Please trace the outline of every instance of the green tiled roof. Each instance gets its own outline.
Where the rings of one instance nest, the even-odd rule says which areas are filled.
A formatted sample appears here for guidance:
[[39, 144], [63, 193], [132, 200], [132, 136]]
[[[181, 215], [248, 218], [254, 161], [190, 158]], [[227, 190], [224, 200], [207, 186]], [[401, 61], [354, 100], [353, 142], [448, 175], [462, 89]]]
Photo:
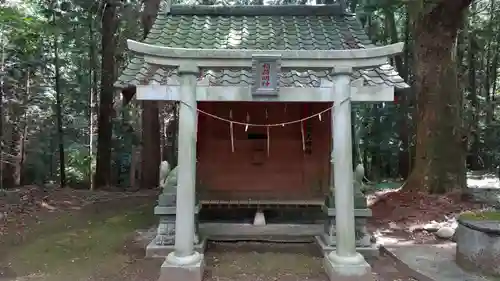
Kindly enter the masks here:
[[[219, 49], [291, 50], [333, 50], [366, 48], [373, 47], [362, 27], [354, 16], [345, 14], [337, 5], [324, 6], [207, 6], [173, 5], [169, 11], [160, 12], [150, 33], [144, 42], [149, 44], [180, 48]], [[355, 79], [363, 77], [367, 84], [379, 84], [384, 83], [401, 88], [409, 87], [390, 65], [377, 68], [357, 71], [352, 75]], [[211, 85], [243, 84], [248, 85], [253, 84], [251, 69], [212, 70], [204, 68], [203, 75], [208, 76]], [[327, 71], [313, 71], [301, 72], [289, 69], [282, 69], [280, 86], [317, 87], [321, 78], [331, 78]], [[143, 61], [142, 57], [134, 54], [116, 84], [117, 88], [140, 84], [152, 67]], [[157, 69], [150, 79], [166, 84], [166, 78], [176, 74], [172, 69]]]

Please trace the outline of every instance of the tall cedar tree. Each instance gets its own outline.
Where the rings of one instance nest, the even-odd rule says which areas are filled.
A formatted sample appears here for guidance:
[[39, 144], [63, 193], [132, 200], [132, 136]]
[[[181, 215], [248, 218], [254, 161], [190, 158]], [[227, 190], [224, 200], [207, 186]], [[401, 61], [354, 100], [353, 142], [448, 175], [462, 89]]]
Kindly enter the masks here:
[[457, 74], [457, 66], [455, 58], [455, 47], [458, 31], [463, 27], [465, 18], [464, 13], [472, 2], [472, 0], [442, 0], [426, 3], [419, 0], [421, 7], [415, 7], [416, 11], [413, 15], [413, 28], [415, 44], [414, 51], [415, 59], [416, 91], [418, 112], [416, 153], [415, 166], [406, 186], [408, 190], [428, 191], [432, 193], [443, 193], [453, 189], [465, 187], [466, 183], [465, 157], [466, 151], [464, 132], [461, 122], [461, 94], [458, 87]]

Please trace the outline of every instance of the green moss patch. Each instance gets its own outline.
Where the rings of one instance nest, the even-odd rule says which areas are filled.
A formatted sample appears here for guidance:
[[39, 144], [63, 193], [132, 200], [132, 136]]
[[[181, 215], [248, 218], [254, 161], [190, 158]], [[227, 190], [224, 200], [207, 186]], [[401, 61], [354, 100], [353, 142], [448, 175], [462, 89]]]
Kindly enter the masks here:
[[479, 221], [480, 220], [487, 220], [500, 221], [500, 212], [498, 211], [482, 211], [476, 212], [468, 211], [470, 212], [465, 212], [460, 215], [460, 219], [465, 220]]
[[[52, 233], [41, 236], [13, 249], [9, 257], [12, 269], [20, 276], [31, 274], [41, 274], [48, 277], [40, 280], [59, 280], [57, 276], [64, 277], [60, 280], [70, 280], [74, 278], [83, 277], [91, 273], [112, 268], [118, 271], [128, 258], [123, 249], [127, 240], [136, 229], [148, 227], [154, 224], [155, 218], [151, 206], [144, 205], [128, 210], [116, 210], [102, 214], [93, 214], [87, 218], [87, 223], [75, 222], [78, 227], [72, 227], [70, 214], [56, 222], [51, 222], [54, 224]], [[60, 229], [62, 220], [64, 228]]]

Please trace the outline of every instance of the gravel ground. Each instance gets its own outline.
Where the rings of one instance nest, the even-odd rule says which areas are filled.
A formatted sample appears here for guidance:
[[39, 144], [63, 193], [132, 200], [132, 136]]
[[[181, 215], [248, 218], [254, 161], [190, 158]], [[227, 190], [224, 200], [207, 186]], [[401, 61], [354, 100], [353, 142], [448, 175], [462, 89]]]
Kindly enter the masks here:
[[[210, 244], [206, 255], [207, 261], [207, 281], [272, 281], [276, 280], [285, 281], [300, 281], [304, 280], [317, 281], [326, 281], [328, 279], [323, 270], [321, 252], [315, 244], [279, 244], [240, 242], [242, 243], [224, 243]], [[387, 257], [380, 257], [369, 261], [372, 266], [374, 280], [379, 281], [408, 281], [415, 280], [396, 269], [391, 259]]]
[[[282, 244], [243, 242], [237, 243], [210, 243], [205, 254], [206, 262], [206, 272], [205, 281], [323, 281], [329, 281], [323, 270], [321, 253], [315, 244]], [[157, 281], [162, 259], [139, 259], [140, 251], [136, 251], [137, 259], [117, 273], [98, 278], [94, 277], [88, 280], [125, 281]], [[374, 281], [417, 281], [404, 273], [397, 270], [393, 262], [389, 257], [382, 256], [368, 261], [372, 266]]]

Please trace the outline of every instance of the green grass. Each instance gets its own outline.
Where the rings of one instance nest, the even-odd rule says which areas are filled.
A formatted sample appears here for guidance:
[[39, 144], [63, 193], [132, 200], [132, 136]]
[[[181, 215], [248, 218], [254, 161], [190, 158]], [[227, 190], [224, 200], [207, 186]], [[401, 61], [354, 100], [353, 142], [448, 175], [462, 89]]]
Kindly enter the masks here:
[[[113, 267], [118, 266], [126, 262], [127, 258], [122, 249], [126, 241], [134, 230], [151, 226], [156, 221], [151, 206], [144, 205], [128, 210], [118, 210], [114, 212], [106, 212], [106, 214], [92, 214], [84, 224], [74, 221], [79, 227], [72, 227], [71, 219], [76, 220], [69, 215], [54, 223], [53, 232], [39, 237], [13, 249], [9, 258], [13, 270], [19, 275], [24, 275], [38, 272], [51, 276], [49, 280], [58, 280], [55, 275], [63, 275], [66, 280], [73, 278], [80, 277], [84, 274], [97, 270], [101, 267]], [[63, 229], [57, 229], [63, 225]]]
[[498, 211], [493, 211], [489, 210], [491, 211], [487, 211], [471, 212], [472, 211], [462, 213], [460, 216], [461, 219], [468, 220], [478, 221], [479, 220], [487, 220], [500, 221], [500, 212]]

